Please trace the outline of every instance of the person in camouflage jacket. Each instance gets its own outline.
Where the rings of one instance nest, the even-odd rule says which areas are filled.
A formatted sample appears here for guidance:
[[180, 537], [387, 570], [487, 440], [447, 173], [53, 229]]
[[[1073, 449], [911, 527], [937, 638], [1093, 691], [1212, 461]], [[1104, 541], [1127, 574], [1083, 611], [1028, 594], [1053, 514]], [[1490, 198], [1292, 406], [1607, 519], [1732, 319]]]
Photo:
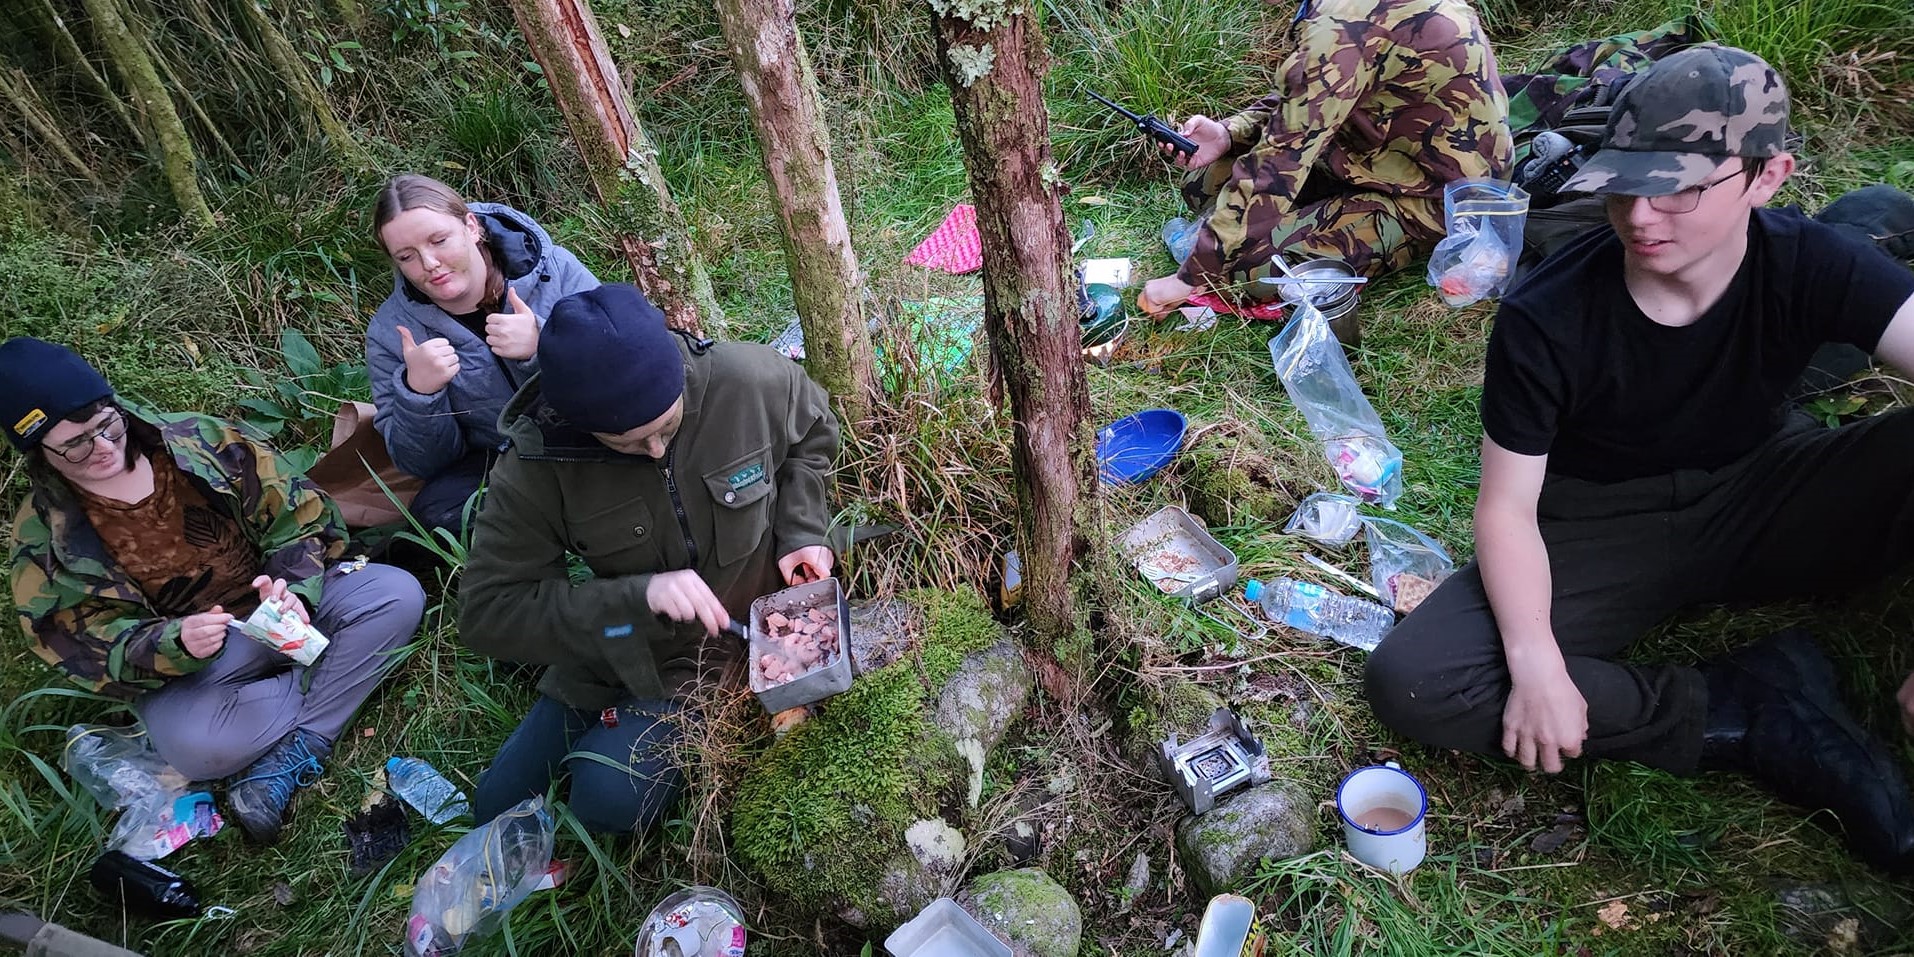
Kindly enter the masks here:
[[[411, 575], [392, 567], [339, 562], [347, 547], [346, 529], [332, 502], [246, 426], [192, 413], [159, 413], [116, 395], [97, 371], [65, 347], [22, 336], [0, 343], [0, 421], [14, 447], [26, 455], [29, 490], [12, 525], [11, 584], [19, 624], [37, 655], [87, 689], [130, 701], [161, 757], [191, 780], [211, 780], [239, 773], [227, 791], [236, 818], [256, 839], [272, 841], [296, 786], [312, 782], [333, 741], [385, 671], [389, 651], [411, 637], [422, 615], [423, 593]], [[314, 625], [331, 643], [309, 667], [241, 634], [237, 623], [267, 599]]]
[[1506, 177], [1513, 154], [1507, 107], [1493, 52], [1474, 10], [1463, 0], [1324, 0], [1299, 10], [1300, 44], [1283, 64], [1281, 87], [1227, 120], [1193, 115], [1181, 128], [1200, 148], [1180, 163], [1192, 171], [1184, 183], [1183, 198], [1200, 217], [1194, 248], [1176, 273], [1149, 281], [1138, 301], [1144, 312], [1159, 313], [1203, 290], [1265, 298], [1269, 294], [1248, 284], [1273, 275], [1272, 256], [1339, 259], [1367, 277], [1392, 271], [1427, 253], [1444, 234], [1441, 193], [1448, 182], [1467, 177]]

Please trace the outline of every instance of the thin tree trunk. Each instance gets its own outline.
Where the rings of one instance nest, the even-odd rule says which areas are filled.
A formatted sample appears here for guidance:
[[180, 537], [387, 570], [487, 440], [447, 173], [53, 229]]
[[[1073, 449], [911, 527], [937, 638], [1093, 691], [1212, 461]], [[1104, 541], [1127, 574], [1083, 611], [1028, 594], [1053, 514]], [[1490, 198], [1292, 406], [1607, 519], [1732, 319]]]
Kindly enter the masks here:
[[120, 96], [96, 68], [67, 27], [64, 19], [49, 0], [37, 0], [36, 7], [37, 16], [61, 58], [71, 62], [100, 97], [121, 121], [127, 132], [137, 139], [141, 135], [131, 111]]
[[840, 198], [829, 136], [809, 59], [796, 25], [793, 0], [715, 0], [718, 14], [760, 141], [764, 164], [779, 221], [795, 303], [804, 331], [807, 372], [833, 396], [845, 421], [863, 422], [880, 391], [864, 304], [866, 291]]
[[615, 228], [639, 286], [664, 313], [671, 327], [693, 331], [723, 322], [704, 264], [691, 243], [683, 215], [672, 196], [656, 159], [656, 150], [633, 116], [615, 66], [585, 0], [510, 0], [517, 22], [548, 82], [583, 157], [595, 189]]
[[89, 164], [70, 145], [60, 130], [58, 123], [42, 104], [37, 93], [24, 71], [16, 69], [0, 69], [0, 93], [40, 139], [78, 175], [92, 183], [96, 187], [104, 187], [103, 182]]
[[121, 14], [117, 0], [81, 0], [114, 68], [118, 71], [145, 118], [149, 149], [157, 158], [183, 216], [198, 228], [210, 228], [215, 220], [196, 179], [196, 154], [183, 124], [144, 47]]
[[[997, 374], [1008, 397], [1013, 423], [1013, 470], [1019, 494], [1018, 522], [1028, 620], [1036, 647], [1054, 658], [1064, 655], [1080, 625], [1071, 570], [1096, 537], [1097, 492], [1094, 448], [1086, 422], [1089, 400], [1081, 353], [1077, 301], [1042, 88], [1046, 55], [1037, 17], [1028, 0], [984, 0], [966, 7], [967, 18], [949, 0], [929, 0], [942, 70], [951, 92], [981, 236], [985, 298], [985, 325]], [[1090, 663], [1075, 661], [1078, 674]]]
[[329, 0], [335, 14], [355, 33], [362, 29], [364, 25], [364, 12], [357, 0]]
[[167, 88], [180, 91], [181, 96], [201, 126], [212, 139], [227, 162], [234, 168], [246, 168], [220, 129], [200, 105], [198, 99], [191, 94], [191, 89], [173, 68], [170, 60], [162, 54], [149, 35], [146, 39], [145, 50], [150, 60], [162, 75]]
[[325, 138], [338, 156], [352, 165], [367, 166], [369, 161], [355, 140], [340, 121], [312, 78], [304, 60], [255, 0], [235, 0], [249, 24], [258, 35], [265, 54], [294, 102], [294, 108], [307, 123], [311, 131]]

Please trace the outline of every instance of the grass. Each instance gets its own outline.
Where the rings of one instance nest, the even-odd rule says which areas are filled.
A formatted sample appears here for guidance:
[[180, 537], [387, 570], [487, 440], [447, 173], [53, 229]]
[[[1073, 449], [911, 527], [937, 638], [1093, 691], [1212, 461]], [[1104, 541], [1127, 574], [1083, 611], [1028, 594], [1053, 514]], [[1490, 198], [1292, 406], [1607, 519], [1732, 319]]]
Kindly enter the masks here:
[[[1871, 875], [1825, 831], [1743, 783], [1600, 764], [1550, 779], [1482, 759], [1409, 747], [1377, 726], [1361, 699], [1361, 655], [1288, 633], [1250, 641], [1230, 614], [1213, 621], [1162, 599], [1116, 566], [1113, 605], [1098, 624], [1108, 715], [1042, 700], [988, 764], [980, 821], [994, 828], [1022, 818], [1045, 833], [1044, 867], [1080, 900], [1096, 953], [1159, 954], [1170, 930], [1192, 933], [1203, 903], [1185, 890], [1168, 838], [1180, 811], [1166, 788], [1136, 773], [1166, 723], [1187, 734], [1217, 700], [1233, 700], [1264, 729], [1285, 773], [1323, 800], [1344, 769], [1394, 756], [1432, 789], [1431, 862], [1405, 881], [1379, 879], [1339, 856], [1333, 816], [1319, 819], [1320, 853], [1263, 866], [1249, 885], [1279, 954], [1710, 955], [1909, 952], [1914, 892]], [[379, 873], [351, 878], [337, 823], [359, 807], [387, 754], [420, 755], [467, 787], [533, 699], [532, 676], [465, 652], [445, 603], [437, 605], [397, 675], [356, 720], [323, 782], [302, 798], [285, 844], [264, 851], [228, 834], [167, 859], [230, 914], [156, 925], [111, 912], [83, 881], [107, 820], [53, 765], [65, 726], [103, 717], [102, 703], [55, 686], [6, 623], [12, 654], [0, 668], [0, 899], [154, 954], [394, 953], [413, 881], [460, 832], [415, 822], [412, 845]], [[123, 386], [167, 406], [224, 410], [255, 394], [238, 370], [278, 371], [281, 330], [300, 329], [330, 363], [355, 358], [365, 315], [387, 291], [390, 272], [365, 236], [364, 209], [380, 174], [333, 171], [297, 152], [221, 192], [222, 230], [198, 240], [115, 229], [153, 221], [147, 182], [93, 211], [111, 240], [71, 239], [86, 210], [33, 220], [63, 195], [30, 181], [0, 210], [60, 229], [0, 228], [0, 308], [7, 330], [72, 341]], [[1170, 268], [1156, 231], [1177, 209], [1172, 177], [1130, 133], [1078, 92], [1093, 87], [1143, 111], [1222, 113], [1268, 86], [1288, 10], [1164, 0], [1059, 2], [1047, 7], [1055, 69], [1048, 83], [1071, 230], [1092, 233], [1079, 256], [1133, 256], [1146, 277]], [[608, 279], [623, 274], [547, 101], [499, 37], [511, 31], [502, 5], [450, 3], [332, 91], [389, 168], [433, 171], [476, 198], [501, 199], [530, 212]], [[1644, 27], [1699, 8], [1730, 39], [1772, 55], [1796, 91], [1808, 162], [1789, 195], [1812, 206], [1866, 181], [1914, 181], [1904, 88], [1914, 64], [1905, 11], [1858, 2], [1484, 1], [1504, 70], [1523, 69], [1560, 42]], [[831, 112], [840, 181], [879, 316], [932, 296], [974, 294], [977, 281], [897, 265], [968, 188], [919, 10], [894, 0], [834, 0], [802, 11]], [[477, 954], [619, 954], [653, 901], [692, 880], [726, 886], [752, 909], [756, 954], [877, 953], [885, 927], [861, 934], [800, 911], [727, 856], [729, 800], [765, 744], [749, 699], [710, 701], [713, 731], [698, 742], [694, 790], [662, 833], [637, 841], [592, 840], [560, 813], [559, 855], [575, 865], [566, 888], [530, 898]], [[740, 338], [769, 338], [792, 313], [782, 254], [747, 120], [708, 6], [593, 4], [637, 91], [640, 109]], [[843, 513], [900, 526], [901, 534], [860, 547], [847, 564], [856, 595], [889, 595], [920, 584], [994, 589], [998, 556], [1012, 541], [1008, 426], [983, 390], [980, 354], [955, 388], [926, 385], [893, 396], [891, 428], [848, 441], [837, 489]], [[1397, 515], [1468, 557], [1476, 476], [1481, 355], [1493, 308], [1444, 309], [1412, 271], [1368, 287], [1356, 368], [1411, 470]], [[1097, 422], [1167, 404], [1218, 436], [1260, 436], [1283, 496], [1333, 483], [1268, 364], [1269, 327], [1228, 320], [1201, 334], [1136, 322], [1113, 364], [1088, 370]], [[1807, 622], [1829, 647], [1866, 722], [1896, 735], [1891, 691], [1914, 666], [1914, 606], [1899, 581], [1836, 604], [1696, 615], [1656, 632], [1641, 654], [1690, 661], [1785, 624]], [[1274, 513], [1205, 515], [1250, 578], [1306, 569]], [[1165, 503], [1197, 502], [1207, 486], [1187, 457], [1152, 484], [1105, 497], [1113, 533]], [[1832, 886], [1858, 902], [1854, 913], [1805, 918], [1778, 901], [1776, 881]], [[1867, 948], [1839, 949], [1840, 918], [1874, 929]], [[1150, 878], [1139, 892], [1122, 886], [1139, 852], [1150, 858]], [[5, 503], [19, 496], [18, 457], [6, 460]], [[416, 0], [391, 0], [369, 12], [426, 11]], [[977, 870], [1002, 863], [995, 845], [979, 844]]]

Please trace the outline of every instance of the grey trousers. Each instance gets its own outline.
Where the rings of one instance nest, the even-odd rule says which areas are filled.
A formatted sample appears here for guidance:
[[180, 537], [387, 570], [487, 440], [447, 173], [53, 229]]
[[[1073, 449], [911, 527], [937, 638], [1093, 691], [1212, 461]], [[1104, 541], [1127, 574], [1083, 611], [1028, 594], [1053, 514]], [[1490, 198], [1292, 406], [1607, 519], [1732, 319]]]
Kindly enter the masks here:
[[[1748, 605], [1835, 593], [1881, 577], [1914, 556], [1914, 410], [1898, 410], [1833, 429], [1817, 428], [1800, 415], [1770, 442], [1720, 470], [1683, 472], [1604, 485], [1553, 476], [1545, 483], [1537, 513], [1553, 580], [1552, 627], [1570, 675], [1587, 702], [1586, 756], [1627, 759], [1678, 773], [1694, 773], [1700, 757], [1707, 696], [1704, 679], [1693, 666], [1625, 661], [1624, 651], [1648, 630], [1683, 609], [1712, 604]], [[1386, 636], [1366, 662], [1366, 691], [1377, 717], [1398, 734], [1434, 746], [1498, 755], [1510, 681], [1501, 641], [1475, 562], [1450, 577]]]
[[370, 564], [352, 574], [328, 569], [318, 609], [312, 611], [312, 622], [331, 642], [314, 666], [308, 690], [300, 691], [306, 668], [231, 627], [222, 651], [206, 667], [141, 696], [134, 706], [161, 757], [191, 780], [202, 781], [227, 777], [247, 767], [295, 729], [303, 729], [332, 743], [387, 670], [391, 650], [406, 644], [422, 619], [424, 595], [417, 581], [407, 572], [390, 566]]

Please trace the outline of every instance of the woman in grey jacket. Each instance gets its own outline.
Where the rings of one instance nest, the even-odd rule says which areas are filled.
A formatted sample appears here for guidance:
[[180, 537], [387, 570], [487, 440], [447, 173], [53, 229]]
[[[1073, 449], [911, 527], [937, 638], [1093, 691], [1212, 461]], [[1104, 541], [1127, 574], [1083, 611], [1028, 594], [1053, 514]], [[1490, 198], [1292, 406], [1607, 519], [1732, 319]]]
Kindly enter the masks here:
[[379, 193], [374, 212], [374, 236], [395, 264], [394, 289], [371, 318], [365, 345], [376, 413], [375, 422], [397, 467], [427, 480], [412, 504], [412, 513], [426, 526], [459, 529], [464, 505], [483, 480], [491, 456], [501, 442], [497, 419], [514, 392], [535, 372], [538, 335], [551, 305], [561, 298], [600, 285], [596, 277], [527, 215], [502, 204], [465, 203], [453, 189], [430, 177], [408, 173], [392, 178]]

